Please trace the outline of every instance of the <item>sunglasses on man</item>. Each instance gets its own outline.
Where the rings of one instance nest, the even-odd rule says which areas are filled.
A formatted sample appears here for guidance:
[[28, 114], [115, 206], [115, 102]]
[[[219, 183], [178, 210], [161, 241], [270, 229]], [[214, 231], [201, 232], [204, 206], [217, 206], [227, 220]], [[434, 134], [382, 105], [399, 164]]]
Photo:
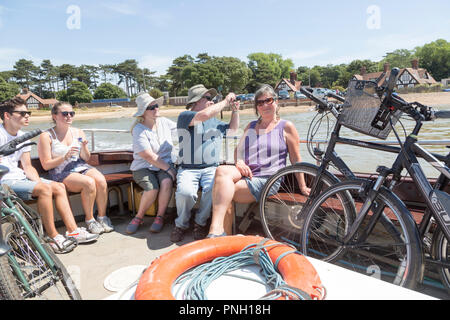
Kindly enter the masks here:
[[26, 115], [31, 116], [31, 113], [33, 112], [29, 111], [12, 111], [11, 114], [14, 113], [19, 113], [21, 117], [25, 117]]
[[213, 99], [213, 97], [209, 96], [203, 96], [203, 98], [204, 98], [208, 101], [212, 101]]
[[149, 106], [145, 109], [148, 110], [152, 111], [155, 110], [157, 108], [159, 108], [159, 105], [158, 104], [154, 104], [154, 105]]
[[70, 111], [63, 111], [61, 112], [60, 112], [62, 116], [66, 117], [70, 115], [72, 118], [75, 116], [75, 112], [73, 111], [68, 112]]

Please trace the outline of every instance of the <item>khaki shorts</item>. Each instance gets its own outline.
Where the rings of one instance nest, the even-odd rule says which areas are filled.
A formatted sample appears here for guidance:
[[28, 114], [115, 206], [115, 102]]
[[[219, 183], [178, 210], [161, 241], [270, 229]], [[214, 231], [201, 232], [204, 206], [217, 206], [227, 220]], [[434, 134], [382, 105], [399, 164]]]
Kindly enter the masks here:
[[145, 191], [149, 191], [159, 189], [161, 182], [165, 179], [172, 179], [169, 174], [162, 170], [156, 171], [145, 168], [133, 171], [133, 178], [136, 183]]

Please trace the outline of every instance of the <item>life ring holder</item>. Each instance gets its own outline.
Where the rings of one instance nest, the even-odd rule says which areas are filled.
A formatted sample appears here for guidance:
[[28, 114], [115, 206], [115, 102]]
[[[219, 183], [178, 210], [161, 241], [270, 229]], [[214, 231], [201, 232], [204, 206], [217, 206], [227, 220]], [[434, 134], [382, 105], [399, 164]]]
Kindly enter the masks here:
[[[218, 257], [224, 257], [232, 255], [239, 252], [246, 247], [250, 245], [260, 243], [264, 238], [256, 236], [240, 236], [238, 235], [206, 239], [189, 243], [162, 255], [154, 260], [149, 267], [143, 274], [140, 279], [136, 289], [135, 296], [135, 300], [176, 300], [172, 293], [172, 285], [176, 279], [186, 271], [201, 264], [209, 262]], [[267, 251], [273, 263], [278, 265], [278, 269], [284, 279], [289, 286], [300, 289], [308, 294], [313, 300], [320, 300], [324, 298], [325, 291], [321, 283], [320, 278], [317, 272], [310, 262], [302, 254], [292, 254], [292, 247], [269, 239], [265, 244], [280, 244], [275, 246], [270, 246]]]

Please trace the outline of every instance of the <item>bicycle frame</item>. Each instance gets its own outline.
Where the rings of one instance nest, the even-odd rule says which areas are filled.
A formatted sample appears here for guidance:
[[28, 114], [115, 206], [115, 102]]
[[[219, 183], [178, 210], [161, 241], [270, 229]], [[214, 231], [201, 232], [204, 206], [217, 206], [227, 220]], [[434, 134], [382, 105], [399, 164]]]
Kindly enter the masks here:
[[[33, 244], [44, 260], [50, 267], [54, 275], [58, 274], [57, 273], [56, 265], [43, 247], [39, 239], [26, 219], [15, 208], [13, 203], [9, 197], [0, 199], [6, 205], [2, 207], [0, 211], [2, 217], [6, 217], [11, 216], [16, 222], [23, 230], [27, 235]], [[29, 292], [31, 291], [28, 281], [22, 272], [17, 261], [14, 256], [10, 251], [7, 255], [11, 266], [18, 279], [21, 281], [26, 291]]]
[[[420, 188], [423, 196], [427, 201], [427, 207], [435, 209], [430, 213], [427, 209], [419, 226], [419, 232], [422, 237], [426, 230], [432, 215], [440, 222], [440, 225], [444, 225], [443, 231], [450, 242], [450, 218], [445, 211], [444, 207], [437, 197], [431, 198], [431, 193], [435, 190], [441, 190], [445, 188], [450, 178], [450, 172], [448, 167], [441, 162], [448, 164], [450, 163], [450, 153], [445, 156], [438, 154], [430, 153], [426, 150], [417, 144], [417, 135], [422, 125], [421, 122], [417, 123], [411, 134], [407, 138], [402, 147], [388, 146], [377, 143], [345, 138], [338, 136], [343, 125], [337, 122], [330, 136], [330, 140], [319, 167], [318, 172], [312, 184], [310, 196], [305, 204], [304, 208], [308, 207], [313, 199], [320, 193], [321, 189], [319, 178], [328, 167], [331, 161], [339, 171], [344, 175], [345, 179], [355, 179], [356, 176], [335, 151], [335, 146], [338, 143], [398, 154], [390, 173], [394, 174], [394, 178], [388, 188], [392, 190], [398, 180], [400, 180], [403, 168], [406, 168], [413, 179]], [[417, 156], [422, 158], [434, 167], [441, 172], [441, 174], [434, 187], [431, 186], [418, 163]], [[382, 213], [382, 208], [378, 208], [371, 220], [372, 222], [366, 230], [364, 234], [368, 236], [373, 226]], [[357, 220], [344, 242], [350, 241], [360, 226]], [[386, 171], [386, 175], [380, 177], [378, 188], [383, 184], [388, 173]], [[389, 228], [390, 220], [386, 218], [382, 218], [382, 223]], [[376, 192], [369, 194], [369, 198], [373, 201], [376, 196]], [[362, 207], [366, 212], [372, 207]], [[361, 219], [365, 215], [360, 215]]]

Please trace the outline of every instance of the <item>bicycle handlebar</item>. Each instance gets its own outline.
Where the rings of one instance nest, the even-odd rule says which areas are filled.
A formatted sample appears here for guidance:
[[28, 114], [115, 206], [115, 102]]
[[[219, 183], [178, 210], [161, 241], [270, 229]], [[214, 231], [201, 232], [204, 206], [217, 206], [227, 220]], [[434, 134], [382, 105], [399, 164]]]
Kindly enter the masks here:
[[444, 111], [436, 111], [434, 114], [434, 118], [437, 119], [439, 118], [448, 119], [450, 118], [450, 110], [446, 110]]
[[328, 108], [328, 102], [316, 96], [312, 93], [312, 89], [310, 87], [309, 89], [301, 87], [300, 90], [303, 94], [304, 94], [310, 99], [317, 103], [323, 107]]
[[12, 154], [24, 147], [31, 144], [26, 144], [21, 146], [17, 148], [17, 146], [26, 141], [29, 140], [42, 133], [41, 129], [35, 129], [20, 136], [12, 140], [0, 147], [0, 156], [7, 156]]

